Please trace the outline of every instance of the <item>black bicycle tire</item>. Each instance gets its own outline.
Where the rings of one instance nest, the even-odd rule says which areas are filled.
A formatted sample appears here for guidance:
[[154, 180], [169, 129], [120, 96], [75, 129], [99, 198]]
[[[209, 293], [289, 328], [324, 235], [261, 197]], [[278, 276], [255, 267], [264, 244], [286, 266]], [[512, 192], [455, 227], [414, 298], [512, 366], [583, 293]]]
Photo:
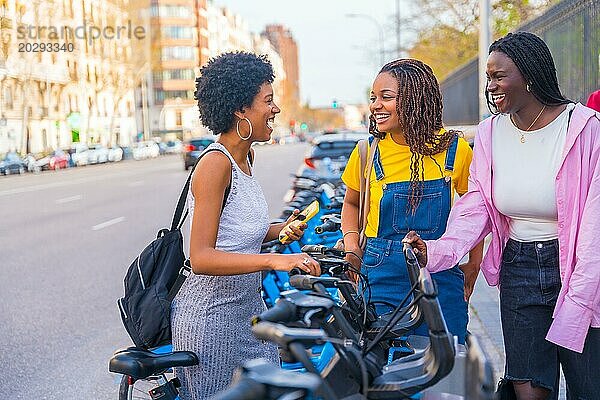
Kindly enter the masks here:
[[129, 376], [123, 375], [120, 382], [119, 389], [119, 395], [118, 399], [121, 400], [128, 400], [129, 388], [129, 384], [128, 377]]
[[[120, 382], [119, 389], [119, 395], [118, 399], [121, 400], [129, 400], [129, 391], [130, 387], [129, 382], [129, 377], [125, 375], [123, 375]], [[149, 393], [147, 399], [151, 399]], [[148, 382], [150, 381], [146, 381], [144, 382]]]

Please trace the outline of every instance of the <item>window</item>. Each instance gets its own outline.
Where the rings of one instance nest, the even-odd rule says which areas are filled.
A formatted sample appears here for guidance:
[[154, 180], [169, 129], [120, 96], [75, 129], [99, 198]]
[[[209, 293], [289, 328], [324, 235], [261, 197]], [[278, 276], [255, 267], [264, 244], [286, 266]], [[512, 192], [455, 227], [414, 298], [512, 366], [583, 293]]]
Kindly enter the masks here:
[[179, 97], [184, 100], [194, 100], [194, 91], [190, 90], [186, 91], [180, 90], [168, 90], [154, 89], [155, 99], [156, 102], [161, 103], [168, 99], [175, 99]]
[[181, 110], [176, 110], [175, 114], [176, 118], [176, 126], [181, 126], [182, 124], [182, 114]]
[[161, 26], [161, 35], [166, 38], [177, 39], [194, 39], [194, 28], [187, 26]]
[[48, 140], [47, 133], [46, 129], [42, 129], [42, 145], [44, 150], [48, 149]]
[[193, 47], [181, 46], [176, 46], [172, 47], [165, 47], [162, 49], [161, 60], [165, 61], [168, 60], [194, 60], [195, 52]]
[[3, 96], [4, 104], [7, 109], [12, 109], [13, 107], [13, 100], [12, 91], [10, 87], [4, 87], [3, 90]]
[[195, 75], [193, 69], [173, 69], [169, 70], [157, 71], [153, 73], [153, 77], [155, 81], [174, 80], [195, 80]]
[[194, 16], [192, 8], [179, 5], [153, 5], [151, 9], [151, 15], [155, 17], [167, 17], [184, 18], [188, 18]]

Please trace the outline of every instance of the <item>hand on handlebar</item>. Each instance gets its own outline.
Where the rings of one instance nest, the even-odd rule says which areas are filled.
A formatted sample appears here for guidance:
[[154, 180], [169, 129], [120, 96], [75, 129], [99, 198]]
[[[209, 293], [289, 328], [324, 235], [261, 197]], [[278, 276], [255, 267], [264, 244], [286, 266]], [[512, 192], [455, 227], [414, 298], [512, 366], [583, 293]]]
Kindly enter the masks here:
[[422, 268], [426, 267], [427, 261], [427, 247], [425, 243], [421, 238], [419, 234], [414, 231], [409, 231], [405, 237], [402, 241], [411, 245], [413, 249], [419, 263]]
[[298, 268], [308, 274], [315, 276], [320, 276], [321, 270], [319, 263], [309, 255], [301, 253], [303, 254], [274, 254], [272, 270], [275, 270], [288, 272], [295, 268]]

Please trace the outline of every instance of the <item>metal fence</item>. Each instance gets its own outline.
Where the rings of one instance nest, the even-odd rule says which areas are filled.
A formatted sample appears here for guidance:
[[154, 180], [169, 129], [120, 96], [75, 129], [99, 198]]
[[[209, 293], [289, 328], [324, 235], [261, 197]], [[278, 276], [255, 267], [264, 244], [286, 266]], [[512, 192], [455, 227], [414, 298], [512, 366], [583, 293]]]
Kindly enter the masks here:
[[[547, 44], [553, 56], [556, 65], [559, 84], [564, 95], [571, 100], [585, 103], [590, 93], [600, 88], [600, 0], [565, 0], [548, 9], [545, 13], [521, 26], [515, 31], [529, 31], [541, 37]], [[479, 123], [478, 82], [479, 71], [477, 57], [452, 73], [441, 84], [444, 101], [444, 122], [448, 125], [467, 125]]]

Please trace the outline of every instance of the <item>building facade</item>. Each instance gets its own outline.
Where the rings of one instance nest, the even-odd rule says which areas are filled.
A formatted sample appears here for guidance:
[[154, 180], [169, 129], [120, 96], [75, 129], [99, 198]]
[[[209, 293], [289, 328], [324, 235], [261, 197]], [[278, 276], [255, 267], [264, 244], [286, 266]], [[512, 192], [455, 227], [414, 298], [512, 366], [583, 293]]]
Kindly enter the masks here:
[[298, 49], [295, 41], [290, 30], [281, 25], [268, 25], [262, 34], [265, 37], [270, 41], [282, 60], [285, 73], [285, 77], [282, 84], [283, 90], [281, 103], [283, 107], [293, 113], [300, 105], [299, 76]]
[[[71, 147], [76, 143], [128, 144], [136, 132], [133, 91], [135, 77], [131, 73], [131, 38], [124, 31], [128, 25], [128, 10], [120, 1], [108, 1], [36, 0], [30, 1], [0, 0], [0, 153], [13, 150], [23, 153], [44, 153], [54, 149]], [[115, 27], [124, 27], [118, 40], [114, 38]], [[112, 28], [113, 36], [101, 34], [105, 28]]]
[[[144, 137], [163, 135], [167, 132], [178, 132], [178, 136], [200, 129], [196, 103], [194, 99], [195, 79], [199, 68], [208, 58], [208, 46], [206, 0], [151, 0], [150, 9], [150, 37], [148, 53], [150, 53], [150, 73], [148, 74], [141, 90], [146, 92], [145, 96], [140, 93], [140, 108], [148, 107], [147, 117], [149, 121], [144, 133]], [[141, 116], [143, 126], [144, 111]]]

